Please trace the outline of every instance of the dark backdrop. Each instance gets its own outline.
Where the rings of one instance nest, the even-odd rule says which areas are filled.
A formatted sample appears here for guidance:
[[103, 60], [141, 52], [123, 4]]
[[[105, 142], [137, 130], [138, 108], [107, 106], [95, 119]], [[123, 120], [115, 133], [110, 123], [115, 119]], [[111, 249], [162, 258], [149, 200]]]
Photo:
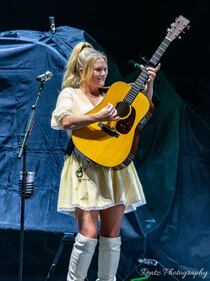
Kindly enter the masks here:
[[166, 74], [178, 89], [179, 94], [190, 99], [196, 99], [194, 92], [195, 88], [191, 81], [197, 81], [204, 82], [207, 74], [206, 70], [208, 65], [209, 31], [208, 13], [209, 9], [209, 4], [208, 0], [188, 0], [184, 1], [178, 0], [173, 2], [164, 0], [150, 2], [135, 0], [128, 1], [114, 0], [102, 1], [91, 0], [87, 1], [83, 0], [71, 1], [43, 1], [39, 0], [30, 2], [25, 0], [20, 1], [5, 1], [1, 3], [0, 15], [1, 23], [1, 31], [16, 29], [23, 29], [40, 30], [45, 31], [49, 30], [49, 16], [54, 16], [55, 20], [56, 26], [68, 25], [74, 27], [84, 30], [99, 42], [106, 50], [110, 52], [119, 66], [122, 73], [125, 76], [131, 73], [133, 68], [127, 64], [129, 59], [135, 59], [138, 63], [139, 59], [139, 55], [150, 57], [165, 35], [167, 29], [177, 16], [181, 14], [191, 20], [191, 28], [189, 32], [183, 36], [183, 39], [172, 46], [168, 52], [167, 56], [162, 59], [162, 69], [166, 70]]
[[[208, 0], [194, 1], [156, 1], [152, 3], [148, 1], [81, 1], [76, 1], [10, 1], [1, 3], [0, 15], [1, 31], [20, 29], [48, 31], [49, 27], [48, 17], [54, 15], [56, 26], [68, 25], [87, 31], [102, 46], [109, 52], [117, 64], [125, 80], [134, 79], [140, 73], [127, 63], [131, 59], [140, 62], [140, 54], [149, 58], [162, 40], [170, 23], [180, 14], [188, 18], [191, 22], [191, 28], [180, 41], [173, 42], [162, 60], [162, 71], [158, 76], [155, 87], [155, 101], [156, 110], [152, 119], [142, 133], [140, 144], [142, 148], [136, 157], [135, 162], [147, 196], [148, 204], [133, 214], [125, 217], [122, 228], [124, 243], [119, 271], [119, 278], [126, 279], [133, 267], [133, 276], [137, 277], [140, 273], [141, 266], [134, 267], [136, 260], [142, 256], [158, 260], [158, 268], [161, 272], [161, 280], [172, 277], [170, 272], [166, 273], [162, 268], [173, 269], [176, 278], [181, 279], [186, 272], [185, 279], [194, 280], [199, 280], [203, 277], [202, 272], [210, 270], [209, 236], [209, 170], [210, 166], [209, 159], [209, 134], [210, 118], [209, 114], [210, 92], [208, 80], [209, 74], [209, 50], [210, 46], [209, 5]], [[27, 264], [30, 264], [28, 275], [32, 275], [40, 267], [40, 272], [45, 273], [54, 255], [62, 235], [54, 235], [54, 231], [47, 235], [45, 228], [44, 233], [37, 233], [35, 228], [33, 233], [26, 235], [27, 248], [34, 244], [32, 254], [27, 250], [26, 256]], [[2, 230], [2, 259], [6, 260], [1, 276], [11, 274], [10, 267], [17, 273], [18, 232]], [[42, 269], [36, 258], [43, 253], [47, 256]], [[197, 272], [197, 277], [193, 279], [193, 272]], [[5, 158], [1, 150], [1, 159]], [[94, 262], [92, 272], [95, 272]], [[151, 267], [151, 274], [155, 269]], [[60, 274], [64, 271], [62, 267]]]

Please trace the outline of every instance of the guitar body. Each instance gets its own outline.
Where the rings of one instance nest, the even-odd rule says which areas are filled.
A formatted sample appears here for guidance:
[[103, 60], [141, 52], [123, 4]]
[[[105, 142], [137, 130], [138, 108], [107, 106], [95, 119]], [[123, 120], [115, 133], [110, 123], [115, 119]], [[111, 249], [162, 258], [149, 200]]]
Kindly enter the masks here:
[[101, 123], [97, 122], [77, 130], [73, 130], [72, 137], [73, 143], [80, 152], [93, 161], [103, 166], [110, 167], [114, 167], [126, 162], [129, 157], [131, 150], [133, 150], [133, 145], [136, 128], [142, 118], [146, 115], [150, 108], [151, 103], [144, 94], [139, 91], [131, 105], [123, 101], [131, 87], [129, 84], [122, 82], [117, 82], [112, 84], [107, 92], [105, 97], [101, 103], [86, 114], [92, 114], [96, 113], [110, 103], [114, 105], [117, 109], [123, 107], [123, 113], [117, 121], [105, 122]]

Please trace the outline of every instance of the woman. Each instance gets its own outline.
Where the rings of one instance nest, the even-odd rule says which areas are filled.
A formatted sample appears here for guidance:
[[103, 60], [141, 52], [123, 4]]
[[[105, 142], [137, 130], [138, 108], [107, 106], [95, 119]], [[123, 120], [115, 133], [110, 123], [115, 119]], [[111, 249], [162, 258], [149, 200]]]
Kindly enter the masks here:
[[[119, 262], [121, 242], [120, 233], [120, 227], [124, 212], [134, 211], [137, 206], [145, 204], [145, 197], [133, 163], [127, 167], [119, 170], [101, 166], [89, 161], [80, 155], [75, 150], [71, 155], [66, 158], [62, 171], [61, 178], [58, 202], [58, 211], [70, 214], [74, 211], [76, 218], [79, 232], [76, 237], [70, 259], [68, 275], [66, 280], [85, 280], [97, 243], [98, 233], [98, 218], [100, 218], [100, 230], [98, 264], [98, 280], [102, 281], [104, 280], [109, 281], [116, 280], [116, 274]], [[94, 49], [90, 43], [82, 42], [75, 46], [68, 61], [63, 80], [62, 90], [58, 98], [55, 110], [53, 111], [51, 123], [53, 129], [66, 129], [70, 138], [72, 131], [95, 122], [117, 120], [118, 118], [116, 109], [110, 104], [94, 114], [85, 114], [99, 104], [105, 96], [103, 89], [108, 72], [106, 55]], [[159, 65], [157, 68], [147, 68], [149, 77], [145, 93], [150, 100], [153, 93], [153, 83], [156, 73], [159, 69]]]

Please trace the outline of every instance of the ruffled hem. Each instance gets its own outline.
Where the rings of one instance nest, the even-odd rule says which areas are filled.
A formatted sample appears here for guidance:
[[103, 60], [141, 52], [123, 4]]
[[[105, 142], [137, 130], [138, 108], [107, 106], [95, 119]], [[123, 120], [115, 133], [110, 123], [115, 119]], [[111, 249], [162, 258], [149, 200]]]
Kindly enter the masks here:
[[70, 208], [59, 208], [56, 210], [60, 213], [67, 215], [74, 215], [75, 208], [79, 208], [85, 211], [98, 210], [102, 210], [110, 208], [114, 206], [120, 205], [124, 205], [126, 207], [124, 212], [125, 214], [136, 210], [137, 208], [146, 204], [146, 201], [140, 201], [136, 202], [130, 204], [132, 205], [127, 206], [125, 202], [121, 202], [109, 204], [105, 206], [97, 207], [93, 207], [85, 208], [79, 205], [80, 204], [75, 204]]

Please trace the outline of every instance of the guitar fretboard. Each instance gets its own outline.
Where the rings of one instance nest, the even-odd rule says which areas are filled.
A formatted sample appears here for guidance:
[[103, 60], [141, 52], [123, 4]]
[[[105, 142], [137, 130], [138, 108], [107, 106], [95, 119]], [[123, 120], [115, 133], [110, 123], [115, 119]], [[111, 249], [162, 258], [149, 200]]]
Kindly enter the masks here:
[[[143, 88], [148, 78], [148, 74], [146, 70], [144, 68], [140, 74], [129, 91], [124, 99], [124, 101], [130, 104], [132, 104], [132, 103], [137, 95]], [[160, 60], [160, 59], [172, 41], [167, 38], [166, 36], [152, 57], [149, 62], [149, 65], [156, 66]], [[146, 68], [148, 66], [147, 64]]]

